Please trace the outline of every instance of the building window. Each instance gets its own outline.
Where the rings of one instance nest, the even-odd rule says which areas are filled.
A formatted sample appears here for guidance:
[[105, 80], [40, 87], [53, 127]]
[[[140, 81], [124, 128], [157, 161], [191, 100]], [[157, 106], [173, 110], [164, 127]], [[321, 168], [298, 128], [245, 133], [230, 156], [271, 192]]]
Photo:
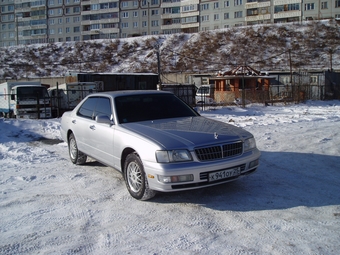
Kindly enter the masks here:
[[234, 0], [234, 6], [242, 5], [242, 0]]
[[100, 24], [92, 24], [91, 26], [90, 24], [90, 29], [93, 30], [99, 30], [100, 28]]
[[53, 6], [54, 4], [54, 0], [50, 0], [49, 3], [50, 6]]
[[80, 7], [79, 6], [77, 7], [73, 7], [73, 13], [80, 13]]
[[127, 12], [123, 12], [122, 14], [122, 18], [128, 18], [129, 17], [129, 13]]
[[66, 41], [71, 41], [71, 37], [66, 37]]
[[224, 7], [229, 7], [230, 5], [229, 1], [224, 1]]
[[214, 9], [218, 9], [219, 7], [219, 2], [214, 2]]
[[142, 22], [142, 27], [147, 27], [147, 22], [145, 21]]
[[214, 14], [214, 18], [215, 22], [217, 20], [219, 20], [219, 14]]
[[328, 9], [328, 2], [322, 2], [321, 5], [321, 9]]
[[124, 28], [128, 28], [128, 22], [123, 22], [122, 24], [121, 22], [121, 27]]
[[335, 6], [336, 8], [340, 7], [340, 0], [336, 0], [335, 2]]
[[80, 27], [74, 27], [73, 30], [74, 33], [80, 32]]
[[242, 11], [238, 11], [234, 13], [234, 18], [242, 18]]
[[138, 12], [136, 11], [133, 12], [133, 17], [138, 17]]
[[58, 20], [58, 24], [62, 24], [62, 18], [59, 18]]
[[229, 19], [229, 13], [224, 13], [224, 19]]
[[314, 3], [308, 3], [306, 4], [305, 5], [305, 10], [314, 10], [315, 8], [314, 7]]
[[136, 7], [138, 6], [138, 1], [133, 1], [133, 6]]
[[58, 34], [62, 34], [62, 28], [58, 28]]
[[159, 25], [158, 20], [154, 20], [152, 21], [151, 22], [151, 26], [154, 27], [158, 27]]
[[147, 11], [145, 10], [142, 11], [142, 16], [147, 16]]
[[70, 28], [68, 27], [66, 27], [66, 33], [70, 33]]
[[74, 41], [80, 41], [80, 37], [79, 36], [75, 36], [74, 39]]
[[151, 5], [158, 5], [159, 3], [159, 1], [157, 0], [151, 0]]
[[151, 10], [151, 14], [152, 16], [157, 15], [159, 14], [159, 10]]
[[122, 3], [122, 7], [125, 8], [129, 7], [128, 6], [128, 1], [123, 1]]
[[201, 8], [202, 12], [204, 10], [209, 10], [209, 4], [207, 3], [205, 4], [201, 4]]
[[49, 32], [49, 34], [54, 34], [55, 33], [54, 29], [50, 29]]
[[209, 21], [209, 15], [205, 15], [201, 16], [201, 22], [205, 22]]
[[318, 76], [311, 76], [310, 79], [310, 84], [312, 84], [317, 85], [318, 83]]
[[[70, 14], [71, 13], [71, 9], [70, 8], [66, 8], [65, 11], [66, 14]], [[61, 14], [60, 12], [59, 14]]]
[[80, 22], [80, 17], [74, 17], [73, 20], [74, 23], [76, 23]]
[[183, 6], [182, 9], [183, 12], [194, 11], [195, 10], [195, 6], [193, 5], [189, 5], [187, 6]]
[[50, 19], [49, 22], [50, 25], [54, 25], [55, 23], [55, 19]]
[[133, 27], [136, 28], [138, 27], [138, 22], [133, 22]]
[[69, 23], [70, 22], [70, 18], [68, 16], [65, 20], [66, 23]]

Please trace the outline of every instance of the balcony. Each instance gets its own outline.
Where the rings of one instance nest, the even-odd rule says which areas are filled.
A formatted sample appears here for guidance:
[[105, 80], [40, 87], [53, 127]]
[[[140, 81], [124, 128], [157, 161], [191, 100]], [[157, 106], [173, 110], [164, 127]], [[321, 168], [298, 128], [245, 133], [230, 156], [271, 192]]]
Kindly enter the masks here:
[[291, 4], [302, 3], [302, 1], [300, 0], [274, 0], [274, 6], [279, 5], [284, 5]]
[[91, 15], [95, 14], [110, 13], [117, 12], [117, 13], [119, 12], [119, 8], [108, 8], [108, 9], [92, 10], [86, 11], [82, 11], [81, 13], [82, 17], [84, 15]]
[[288, 18], [297, 17], [301, 17], [301, 11], [285, 11], [283, 12], [277, 13], [273, 15], [273, 18], [276, 19]]
[[161, 19], [165, 19], [182, 18], [195, 16], [199, 16], [199, 12], [198, 11], [194, 11], [192, 12], [176, 13], [167, 14], [163, 14], [161, 15]]
[[271, 19], [271, 15], [270, 14], [267, 14], [263, 15], [259, 15], [249, 16], [245, 17], [245, 21], [247, 22], [251, 22], [263, 20], [269, 20]]
[[173, 2], [161, 3], [161, 8], [166, 8], [175, 7], [191, 5], [197, 5], [199, 4], [199, 0], [185, 0], [183, 1], [177, 2]]
[[118, 33], [120, 32], [120, 29], [118, 28], [106, 28], [104, 29], [94, 29], [86, 31], [81, 31], [81, 35], [90, 35], [101, 34]]
[[119, 22], [119, 18], [115, 18], [111, 19], [107, 19], [93, 20], [85, 20], [81, 21], [81, 25], [89, 25], [93, 24], [108, 23], [117, 23]]
[[254, 2], [246, 3], [245, 5], [245, 9], [252, 9], [256, 8], [269, 7], [271, 4], [271, 2], [269, 1], [265, 2]]
[[86, 0], [82, 0], [81, 3], [81, 5], [97, 4], [104, 3], [113, 2], [117, 2], [117, 3], [120, 1], [116, 1], [100, 0], [91, 0], [93, 1], [88, 0], [84, 1]]
[[185, 24], [178, 23], [167, 25], [163, 25], [161, 26], [161, 30], [179, 29], [183, 29], [190, 28], [199, 27], [199, 23], [197, 22], [193, 23], [191, 23]]

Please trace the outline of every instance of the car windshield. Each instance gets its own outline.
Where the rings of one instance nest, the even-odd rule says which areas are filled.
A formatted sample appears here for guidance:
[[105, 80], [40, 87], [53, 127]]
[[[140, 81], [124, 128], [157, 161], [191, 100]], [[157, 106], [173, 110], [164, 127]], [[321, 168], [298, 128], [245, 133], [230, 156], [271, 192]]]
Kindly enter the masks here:
[[184, 117], [199, 116], [196, 112], [184, 102], [172, 94], [142, 94], [140, 95], [130, 95], [117, 97], [115, 100], [115, 104], [117, 112], [119, 123], [126, 123], [160, 119], [173, 118]]

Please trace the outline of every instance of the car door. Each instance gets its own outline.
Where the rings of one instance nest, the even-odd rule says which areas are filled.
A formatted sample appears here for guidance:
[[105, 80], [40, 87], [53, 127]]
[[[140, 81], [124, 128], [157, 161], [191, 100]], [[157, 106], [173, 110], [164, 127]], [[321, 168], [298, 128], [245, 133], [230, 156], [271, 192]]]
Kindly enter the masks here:
[[94, 124], [93, 116], [93, 112], [94, 112], [97, 100], [97, 97], [88, 97], [82, 104], [76, 114], [72, 120], [72, 129], [74, 134], [77, 141], [78, 149], [88, 155], [92, 157], [93, 156], [93, 152], [91, 147], [89, 143], [89, 137], [92, 133], [90, 128], [89, 127]]
[[[114, 140], [115, 126], [113, 122], [113, 118], [111, 98], [102, 96], [104, 97], [97, 97], [96, 105], [92, 117], [93, 121], [88, 126], [89, 130], [87, 140], [88, 145], [92, 152], [93, 157], [99, 161], [112, 166], [113, 164], [113, 159], [114, 145], [113, 147]], [[95, 121], [97, 116], [105, 116], [112, 121], [109, 123], [99, 123]]]

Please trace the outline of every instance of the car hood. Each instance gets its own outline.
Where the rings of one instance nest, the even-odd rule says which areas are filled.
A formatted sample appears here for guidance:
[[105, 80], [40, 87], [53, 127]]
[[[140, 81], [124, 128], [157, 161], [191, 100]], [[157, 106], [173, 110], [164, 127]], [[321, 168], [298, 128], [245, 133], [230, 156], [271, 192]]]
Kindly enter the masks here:
[[229, 124], [199, 116], [194, 117], [190, 117], [171, 119], [166, 119], [150, 121], [122, 124], [124, 128], [147, 139], [151, 140], [161, 146], [167, 149], [172, 149], [176, 148], [189, 147], [205, 146], [209, 144], [232, 142], [239, 140], [243, 140], [252, 136], [250, 133], [242, 129]]

